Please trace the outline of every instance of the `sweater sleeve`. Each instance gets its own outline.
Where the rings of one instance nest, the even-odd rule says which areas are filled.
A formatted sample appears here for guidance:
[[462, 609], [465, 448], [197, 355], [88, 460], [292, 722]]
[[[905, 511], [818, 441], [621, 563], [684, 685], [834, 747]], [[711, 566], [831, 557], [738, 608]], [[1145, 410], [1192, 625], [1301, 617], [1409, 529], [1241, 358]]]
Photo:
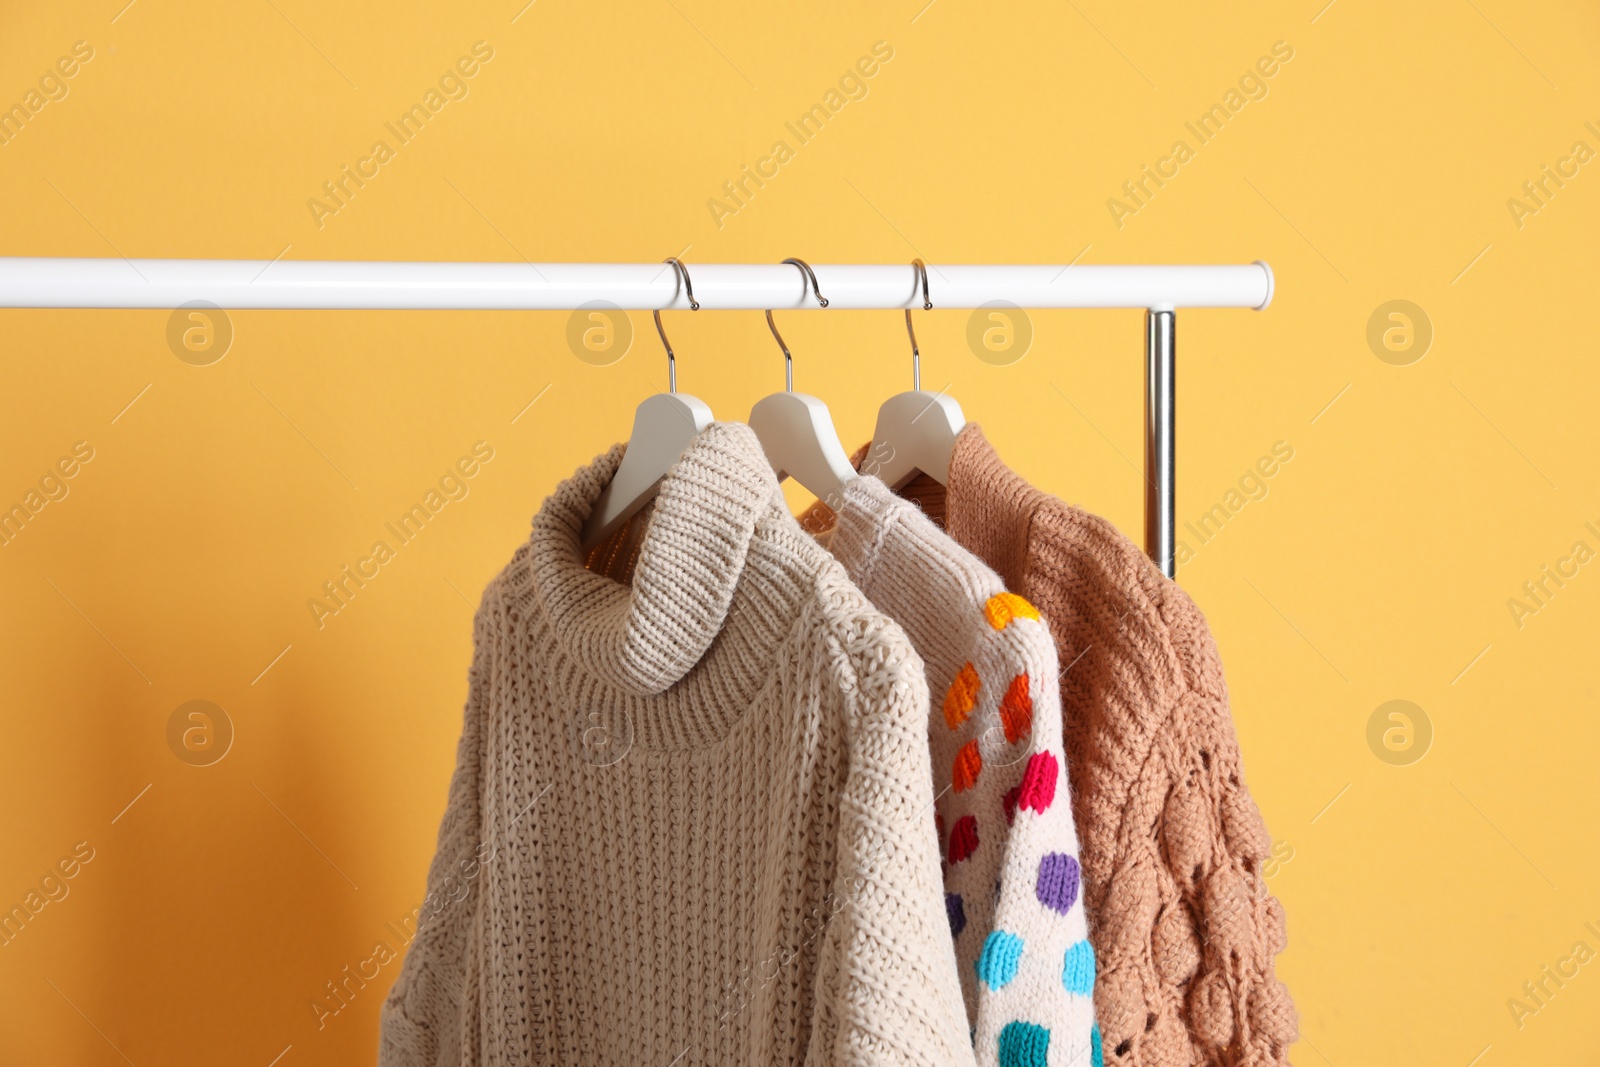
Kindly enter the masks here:
[[1228, 1063], [1246, 1067], [1286, 1067], [1298, 1022], [1288, 991], [1276, 976], [1274, 958], [1285, 946], [1284, 913], [1262, 874], [1273, 844], [1247, 786], [1219, 653], [1195, 602], [1107, 521], [1052, 500], [1037, 514], [1028, 571], [1065, 662], [1079, 664], [1061, 679], [1068, 752], [1074, 758], [1075, 812], [1083, 846], [1086, 902], [1100, 963], [1094, 999], [1108, 1067], [1142, 1067], [1178, 1062]]
[[469, 1005], [478, 1002], [472, 958], [484, 865], [493, 859], [481, 838], [480, 777], [483, 755], [484, 718], [487, 714], [497, 639], [492, 584], [474, 617], [474, 652], [455, 766], [423, 901], [414, 912], [413, 935], [399, 974], [381, 1010], [379, 1067], [451, 1067], [478, 1062], [475, 1050], [477, 1032]]
[[956, 947], [963, 982], [973, 982], [978, 1063], [987, 1067], [1002, 1067], [1021, 1062], [1061, 1067], [1101, 1067], [1093, 1005], [1094, 961], [1082, 896], [1079, 848], [1069, 799], [1068, 766], [1063, 746], [1056, 651], [1045, 622], [1025, 599], [1002, 591], [985, 604], [987, 639], [974, 647], [975, 679], [986, 676], [969, 719], [959, 721], [965, 705], [959, 685], [953, 687], [948, 717], [933, 728], [949, 733], [933, 751], [958, 749], [953, 768], [940, 780], [953, 783], [942, 803], [945, 826], [952, 827], [946, 881], [953, 925], [965, 925]]
[[943, 902], [927, 736], [928, 696], [922, 663], [899, 628], [883, 616], [871, 613], [853, 620], [842, 640], [854, 676], [849, 686], [851, 734], [847, 776], [840, 798], [837, 865], [829, 902], [830, 917], [816, 975], [814, 1024], [805, 1062], [809, 1065], [912, 1065], [940, 1067], [975, 1064]]

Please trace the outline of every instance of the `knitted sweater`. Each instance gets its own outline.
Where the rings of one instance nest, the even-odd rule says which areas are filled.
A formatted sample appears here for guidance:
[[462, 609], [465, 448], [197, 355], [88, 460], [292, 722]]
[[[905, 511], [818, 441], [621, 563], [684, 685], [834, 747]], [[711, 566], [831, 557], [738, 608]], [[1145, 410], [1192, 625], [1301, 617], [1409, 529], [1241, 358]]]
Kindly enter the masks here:
[[866, 596], [904, 628], [925, 663], [930, 691], [941, 706], [930, 717], [930, 742], [941, 841], [945, 842], [945, 898], [979, 1063], [996, 1067], [1101, 1067], [1093, 1014], [1094, 961], [1081, 898], [1078, 847], [1068, 796], [1054, 644], [1038, 612], [1023, 598], [1008, 593], [992, 569], [937, 528], [922, 512], [869, 475], [856, 478], [843, 490], [833, 528], [822, 537]]
[[930, 1067], [973, 1063], [939, 881], [922, 665], [902, 631], [868, 604], [837, 562], [791, 518], [760, 445], [748, 427], [718, 423], [704, 431], [667, 475], [635, 554], [602, 549], [591, 558], [631, 577], [631, 586], [585, 567], [579, 529], [624, 451], [619, 445], [556, 489], [535, 518], [530, 538], [488, 587], [478, 612], [464, 725], [420, 927], [383, 1009], [380, 1065], [915, 1064]]
[[1265, 887], [1260, 867], [1272, 843], [1247, 789], [1217, 648], [1196, 605], [1109, 523], [1035, 489], [1003, 464], [977, 425], [968, 425], [957, 438], [946, 489], [921, 476], [904, 491], [1043, 612], [1058, 648], [1071, 789], [1084, 866], [1085, 901], [1099, 968], [1094, 999], [1107, 1063], [1118, 1067], [1257, 1066], [1285, 1064], [1298, 1024], [1287, 991], [1274, 975], [1273, 959], [1286, 944], [1283, 909]]

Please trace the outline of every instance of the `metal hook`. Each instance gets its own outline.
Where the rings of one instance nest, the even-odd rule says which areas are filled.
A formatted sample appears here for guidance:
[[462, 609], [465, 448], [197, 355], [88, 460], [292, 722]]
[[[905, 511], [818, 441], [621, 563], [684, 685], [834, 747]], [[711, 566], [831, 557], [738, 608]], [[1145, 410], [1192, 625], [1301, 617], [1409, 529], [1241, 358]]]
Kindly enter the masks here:
[[829, 305], [829, 301], [822, 296], [815, 273], [809, 265], [802, 259], [791, 257], [782, 262], [787, 265], [795, 265], [801, 269], [809, 280], [814, 294], [821, 308], [826, 309]]
[[[771, 309], [767, 309], [765, 313], [766, 321], [770, 330], [780, 347], [785, 357], [786, 392], [793, 392], [793, 377], [792, 356], [775, 324]], [[820, 307], [826, 309], [830, 303], [822, 296], [814, 272], [806, 262], [797, 258], [790, 258], [783, 261], [784, 264], [795, 265], [801, 269], [809, 280], [814, 294]]]
[[[905, 310], [905, 321], [913, 352], [913, 374], [914, 390], [920, 391], [920, 353], [912, 322], [911, 310], [908, 306]], [[914, 274], [913, 297], [915, 294], [916, 284], [919, 279], [921, 284], [924, 310], [931, 310], [933, 306], [929, 297], [928, 276], [924, 262], [918, 258], [913, 260]]]
[[[664, 330], [658, 309], [653, 309], [652, 313], [655, 325], [668, 357], [669, 381], [669, 393], [676, 393], [676, 379], [675, 354]], [[700, 305], [693, 296], [689, 273], [685, 265], [677, 257], [669, 257], [662, 262], [672, 265], [676, 274], [680, 277], [692, 311], [699, 311]]]
[[792, 356], [776, 326], [773, 317], [772, 312], [769, 308], [765, 313], [766, 321], [769, 328], [784, 354], [785, 360], [786, 392], [793, 392], [793, 379]]

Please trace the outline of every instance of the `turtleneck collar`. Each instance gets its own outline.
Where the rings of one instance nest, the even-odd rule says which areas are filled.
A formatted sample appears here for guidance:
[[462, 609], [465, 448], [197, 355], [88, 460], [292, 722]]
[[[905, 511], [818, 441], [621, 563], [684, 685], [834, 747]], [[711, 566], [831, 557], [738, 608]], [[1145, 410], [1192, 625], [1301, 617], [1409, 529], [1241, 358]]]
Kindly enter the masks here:
[[618, 445], [558, 487], [534, 518], [530, 564], [535, 592], [563, 649], [588, 672], [624, 693], [641, 697], [662, 693], [686, 675], [705, 654], [723, 627], [760, 517], [782, 499], [777, 479], [753, 431], [740, 423], [714, 423], [696, 438], [664, 478], [634, 566], [631, 586], [585, 568], [580, 542], [581, 526], [620, 462], [625, 446]]

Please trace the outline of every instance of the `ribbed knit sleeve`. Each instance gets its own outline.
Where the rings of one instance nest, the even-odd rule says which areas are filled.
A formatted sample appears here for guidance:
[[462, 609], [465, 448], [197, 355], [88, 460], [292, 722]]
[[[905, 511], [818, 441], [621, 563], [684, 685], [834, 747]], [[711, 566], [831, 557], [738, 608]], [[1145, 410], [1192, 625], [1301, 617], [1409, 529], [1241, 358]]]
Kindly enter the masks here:
[[400, 971], [381, 1012], [380, 1067], [438, 1067], [480, 1064], [476, 1038], [476, 1020], [465, 1018], [464, 1005], [478, 1001], [471, 942], [475, 934], [485, 864], [495, 862], [493, 843], [481, 840], [481, 779], [484, 728], [502, 630], [495, 585], [490, 585], [474, 618], [474, 651], [460, 739], [445, 812], [440, 825], [435, 856], [428, 873], [426, 894], [415, 914], [415, 930]]
[[837, 868], [827, 904], [829, 914], [816, 980], [817, 1015], [805, 1062], [809, 1065], [913, 1065], [936, 1067], [974, 1063], [943, 900], [927, 736], [928, 696], [922, 663], [899, 628], [878, 613], [866, 609], [844, 628], [840, 639], [855, 676], [850, 684], [851, 756], [839, 804]]

